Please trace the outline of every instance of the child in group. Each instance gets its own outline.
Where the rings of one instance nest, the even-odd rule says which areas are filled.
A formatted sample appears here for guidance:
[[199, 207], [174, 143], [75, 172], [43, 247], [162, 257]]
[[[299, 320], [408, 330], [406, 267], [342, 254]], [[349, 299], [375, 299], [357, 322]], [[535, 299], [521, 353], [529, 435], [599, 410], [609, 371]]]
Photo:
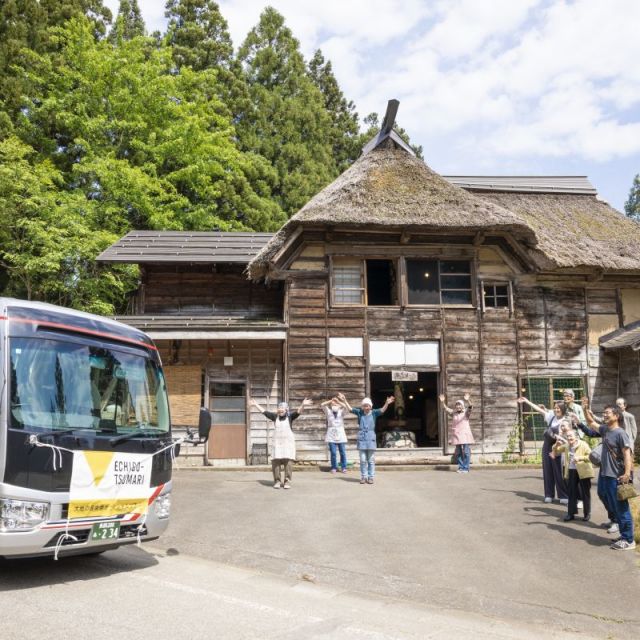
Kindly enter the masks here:
[[373, 484], [375, 472], [375, 451], [377, 446], [375, 429], [377, 418], [385, 412], [389, 405], [393, 403], [395, 399], [394, 395], [387, 397], [385, 403], [381, 409], [373, 409], [371, 398], [366, 397], [362, 400], [361, 408], [351, 408], [343, 393], [339, 393], [337, 397], [345, 407], [358, 418], [359, 428], [357, 440], [357, 445], [359, 452], [361, 477], [360, 484]]
[[[458, 463], [458, 468], [457, 472], [464, 474], [469, 473], [471, 454], [470, 445], [476, 443], [471, 430], [469, 420], [472, 409], [469, 393], [464, 393], [464, 400], [459, 400], [455, 402], [454, 409], [449, 408], [445, 403], [446, 397], [444, 394], [440, 394], [439, 399], [447, 413], [452, 416], [449, 443], [455, 445], [455, 451], [454, 455]], [[466, 401], [469, 406], [464, 406]]]
[[346, 446], [347, 440], [344, 424], [344, 409], [338, 398], [335, 397], [320, 404], [323, 408], [327, 422], [327, 429], [325, 441], [328, 445], [330, 453], [331, 469], [331, 473], [337, 473], [337, 451], [339, 451], [341, 472], [346, 474], [347, 466]]
[[[273, 489], [290, 489], [292, 477], [292, 464], [296, 457], [296, 448], [295, 437], [291, 427], [292, 423], [303, 413], [305, 407], [311, 404], [310, 400], [305, 398], [296, 411], [290, 412], [288, 403], [282, 402], [278, 404], [277, 412], [271, 412], [263, 409], [255, 400], [251, 399], [251, 404], [270, 420], [274, 422], [274, 429], [272, 459], [272, 469], [274, 482]], [[282, 471], [284, 467], [284, 482], [282, 478]]]
[[587, 442], [580, 440], [577, 433], [568, 421], [562, 421], [561, 428], [569, 425], [569, 429], [561, 430], [561, 434], [553, 448], [552, 455], [564, 454], [564, 475], [568, 488], [568, 512], [564, 519], [566, 521], [574, 520], [578, 510], [578, 498], [581, 497], [583, 504], [583, 521], [589, 521], [591, 512], [591, 480], [594, 476], [594, 470], [589, 458], [591, 450]]

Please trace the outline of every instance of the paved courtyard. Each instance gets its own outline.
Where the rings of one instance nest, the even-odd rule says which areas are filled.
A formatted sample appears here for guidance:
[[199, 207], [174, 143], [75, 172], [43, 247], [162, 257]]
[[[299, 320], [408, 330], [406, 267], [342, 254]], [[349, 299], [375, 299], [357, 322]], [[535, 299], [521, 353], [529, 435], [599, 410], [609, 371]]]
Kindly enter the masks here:
[[167, 535], [161, 541], [164, 548], [294, 578], [309, 577], [319, 584], [395, 597], [438, 607], [475, 612], [504, 619], [545, 622], [556, 628], [640, 638], [640, 578], [639, 553], [609, 550], [610, 537], [600, 525], [606, 517], [593, 489], [594, 514], [591, 522], [562, 522], [566, 507], [541, 502], [541, 470], [478, 470], [466, 476], [444, 471], [381, 471], [374, 486], [360, 485], [354, 472], [344, 476], [317, 472], [295, 473], [292, 491], [274, 490], [266, 473], [177, 471], [173, 521]]
[[[177, 470], [171, 529], [158, 541], [89, 558], [0, 562], [0, 609], [3, 613], [2, 640], [41, 638], [42, 627], [70, 638], [106, 639], [121, 631], [143, 638], [309, 638], [479, 638], [640, 638], [640, 571], [636, 552], [614, 552], [608, 548], [609, 537], [599, 525], [605, 517], [596, 499], [593, 522], [563, 523], [564, 507], [544, 504], [540, 498], [540, 470], [477, 470], [468, 475], [422, 469], [411, 471], [381, 471], [374, 486], [361, 486], [355, 474], [333, 476], [315, 471], [295, 474], [292, 491], [273, 490], [268, 473]], [[29, 624], [35, 610], [42, 624]]]

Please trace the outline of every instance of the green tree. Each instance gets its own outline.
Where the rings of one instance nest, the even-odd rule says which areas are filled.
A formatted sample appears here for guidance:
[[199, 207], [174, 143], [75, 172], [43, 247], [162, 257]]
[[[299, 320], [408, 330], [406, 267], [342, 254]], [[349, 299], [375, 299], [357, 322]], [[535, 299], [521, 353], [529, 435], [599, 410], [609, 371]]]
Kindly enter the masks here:
[[4, 283], [3, 294], [30, 299], [37, 299], [109, 314], [134, 281], [135, 270], [130, 267], [107, 269], [95, 262], [95, 254], [118, 237], [103, 230], [91, 228], [87, 223], [82, 196], [61, 189], [62, 177], [49, 160], [39, 161], [36, 152], [13, 135], [0, 142], [0, 208], [3, 212], [3, 224], [0, 228], [0, 264], [9, 277]]
[[145, 24], [137, 0], [120, 0], [118, 14], [109, 35], [109, 39], [112, 43], [116, 43], [122, 40], [129, 40], [135, 37], [145, 35]]
[[640, 221], [640, 174], [636, 174], [625, 205], [625, 214], [631, 218]]
[[267, 8], [261, 15], [258, 25], [251, 30], [239, 51], [239, 57], [244, 67], [254, 108], [238, 125], [241, 143], [244, 149], [254, 150], [268, 160], [276, 170], [279, 178], [278, 186], [274, 193], [277, 201], [287, 214], [293, 214], [338, 174], [332, 146], [332, 121], [324, 105], [324, 98], [309, 76], [297, 41], [284, 23], [284, 18], [272, 8]]
[[244, 119], [252, 107], [249, 92], [242, 68], [234, 53], [233, 45], [228, 29], [228, 24], [220, 12], [218, 4], [212, 0], [168, 0], [165, 14], [169, 19], [167, 34], [167, 42], [173, 53], [173, 58], [177, 69], [188, 67], [195, 71], [216, 70], [219, 105], [236, 124]]
[[359, 119], [353, 102], [346, 99], [333, 72], [331, 62], [326, 61], [321, 51], [317, 50], [309, 63], [309, 74], [314, 83], [323, 95], [325, 108], [331, 117], [332, 125], [332, 142], [333, 156], [339, 172], [343, 171], [359, 157], [361, 151]]

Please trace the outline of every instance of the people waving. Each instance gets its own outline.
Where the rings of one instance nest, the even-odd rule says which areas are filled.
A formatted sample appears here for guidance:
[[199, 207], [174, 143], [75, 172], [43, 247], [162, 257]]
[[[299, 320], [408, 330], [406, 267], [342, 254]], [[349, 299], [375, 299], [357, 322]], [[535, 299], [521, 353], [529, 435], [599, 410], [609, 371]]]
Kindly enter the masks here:
[[455, 445], [455, 455], [458, 465], [457, 473], [469, 473], [471, 456], [470, 445], [475, 443], [469, 422], [472, 406], [469, 393], [465, 393], [462, 400], [455, 401], [453, 410], [446, 405], [446, 395], [440, 394], [439, 399], [447, 413], [452, 416], [450, 433], [449, 444]]
[[[296, 457], [296, 448], [295, 437], [291, 427], [292, 423], [303, 413], [305, 406], [310, 406], [311, 401], [305, 398], [296, 411], [290, 412], [288, 403], [284, 402], [279, 403], [276, 413], [263, 409], [255, 400], [251, 399], [251, 404], [270, 420], [274, 422], [274, 429], [272, 459], [272, 469], [275, 489], [283, 488], [290, 489], [292, 477], [292, 464]], [[284, 469], [284, 481], [282, 477], [282, 469]]]
[[347, 466], [346, 447], [347, 439], [344, 424], [344, 411], [346, 408], [339, 399], [334, 397], [321, 403], [327, 422], [327, 429], [325, 439], [330, 451], [331, 473], [337, 473], [337, 453], [339, 450], [341, 472], [346, 473]]
[[383, 407], [379, 409], [373, 409], [373, 405], [372, 401], [369, 397], [365, 397], [361, 403], [361, 408], [352, 408], [343, 394], [339, 393], [337, 397], [349, 411], [357, 416], [359, 425], [357, 441], [357, 445], [359, 453], [361, 478], [360, 484], [373, 484], [375, 473], [375, 453], [377, 445], [375, 428], [377, 420], [395, 400], [394, 396], [387, 397]]

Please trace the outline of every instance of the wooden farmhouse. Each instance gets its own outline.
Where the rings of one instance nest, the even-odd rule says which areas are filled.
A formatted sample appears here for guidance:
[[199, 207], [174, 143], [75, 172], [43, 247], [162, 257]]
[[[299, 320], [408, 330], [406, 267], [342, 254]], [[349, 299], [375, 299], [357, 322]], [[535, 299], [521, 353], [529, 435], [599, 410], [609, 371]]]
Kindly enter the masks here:
[[[159, 347], [165, 367], [174, 425], [197, 425], [201, 405], [212, 411], [213, 427], [208, 456], [217, 463], [250, 464], [263, 458], [270, 423], [248, 405], [250, 396], [272, 410], [283, 397], [294, 407], [308, 396], [315, 404], [295, 424], [299, 460], [327, 461], [324, 418], [318, 404], [341, 390], [355, 407], [366, 395], [379, 407], [391, 393], [397, 401], [378, 422], [378, 461], [437, 460], [450, 453], [447, 418], [436, 396], [444, 392], [450, 405], [468, 391], [473, 401], [474, 456], [490, 459], [503, 452], [520, 419], [524, 421], [526, 440], [540, 439], [542, 426], [532, 414], [520, 415], [515, 399], [521, 393], [549, 407], [565, 387], [592, 396], [596, 409], [624, 394], [633, 410], [640, 405], [637, 346], [640, 338], [640, 292], [640, 227], [601, 200], [585, 177], [444, 177], [431, 170], [392, 130], [393, 114], [388, 113], [382, 130], [350, 168], [308, 202], [276, 234], [131, 231], [99, 257], [101, 261], [139, 264], [140, 286], [130, 302], [130, 314], [117, 318], [148, 332]], [[349, 419], [350, 453], [354, 456], [356, 420]]]

